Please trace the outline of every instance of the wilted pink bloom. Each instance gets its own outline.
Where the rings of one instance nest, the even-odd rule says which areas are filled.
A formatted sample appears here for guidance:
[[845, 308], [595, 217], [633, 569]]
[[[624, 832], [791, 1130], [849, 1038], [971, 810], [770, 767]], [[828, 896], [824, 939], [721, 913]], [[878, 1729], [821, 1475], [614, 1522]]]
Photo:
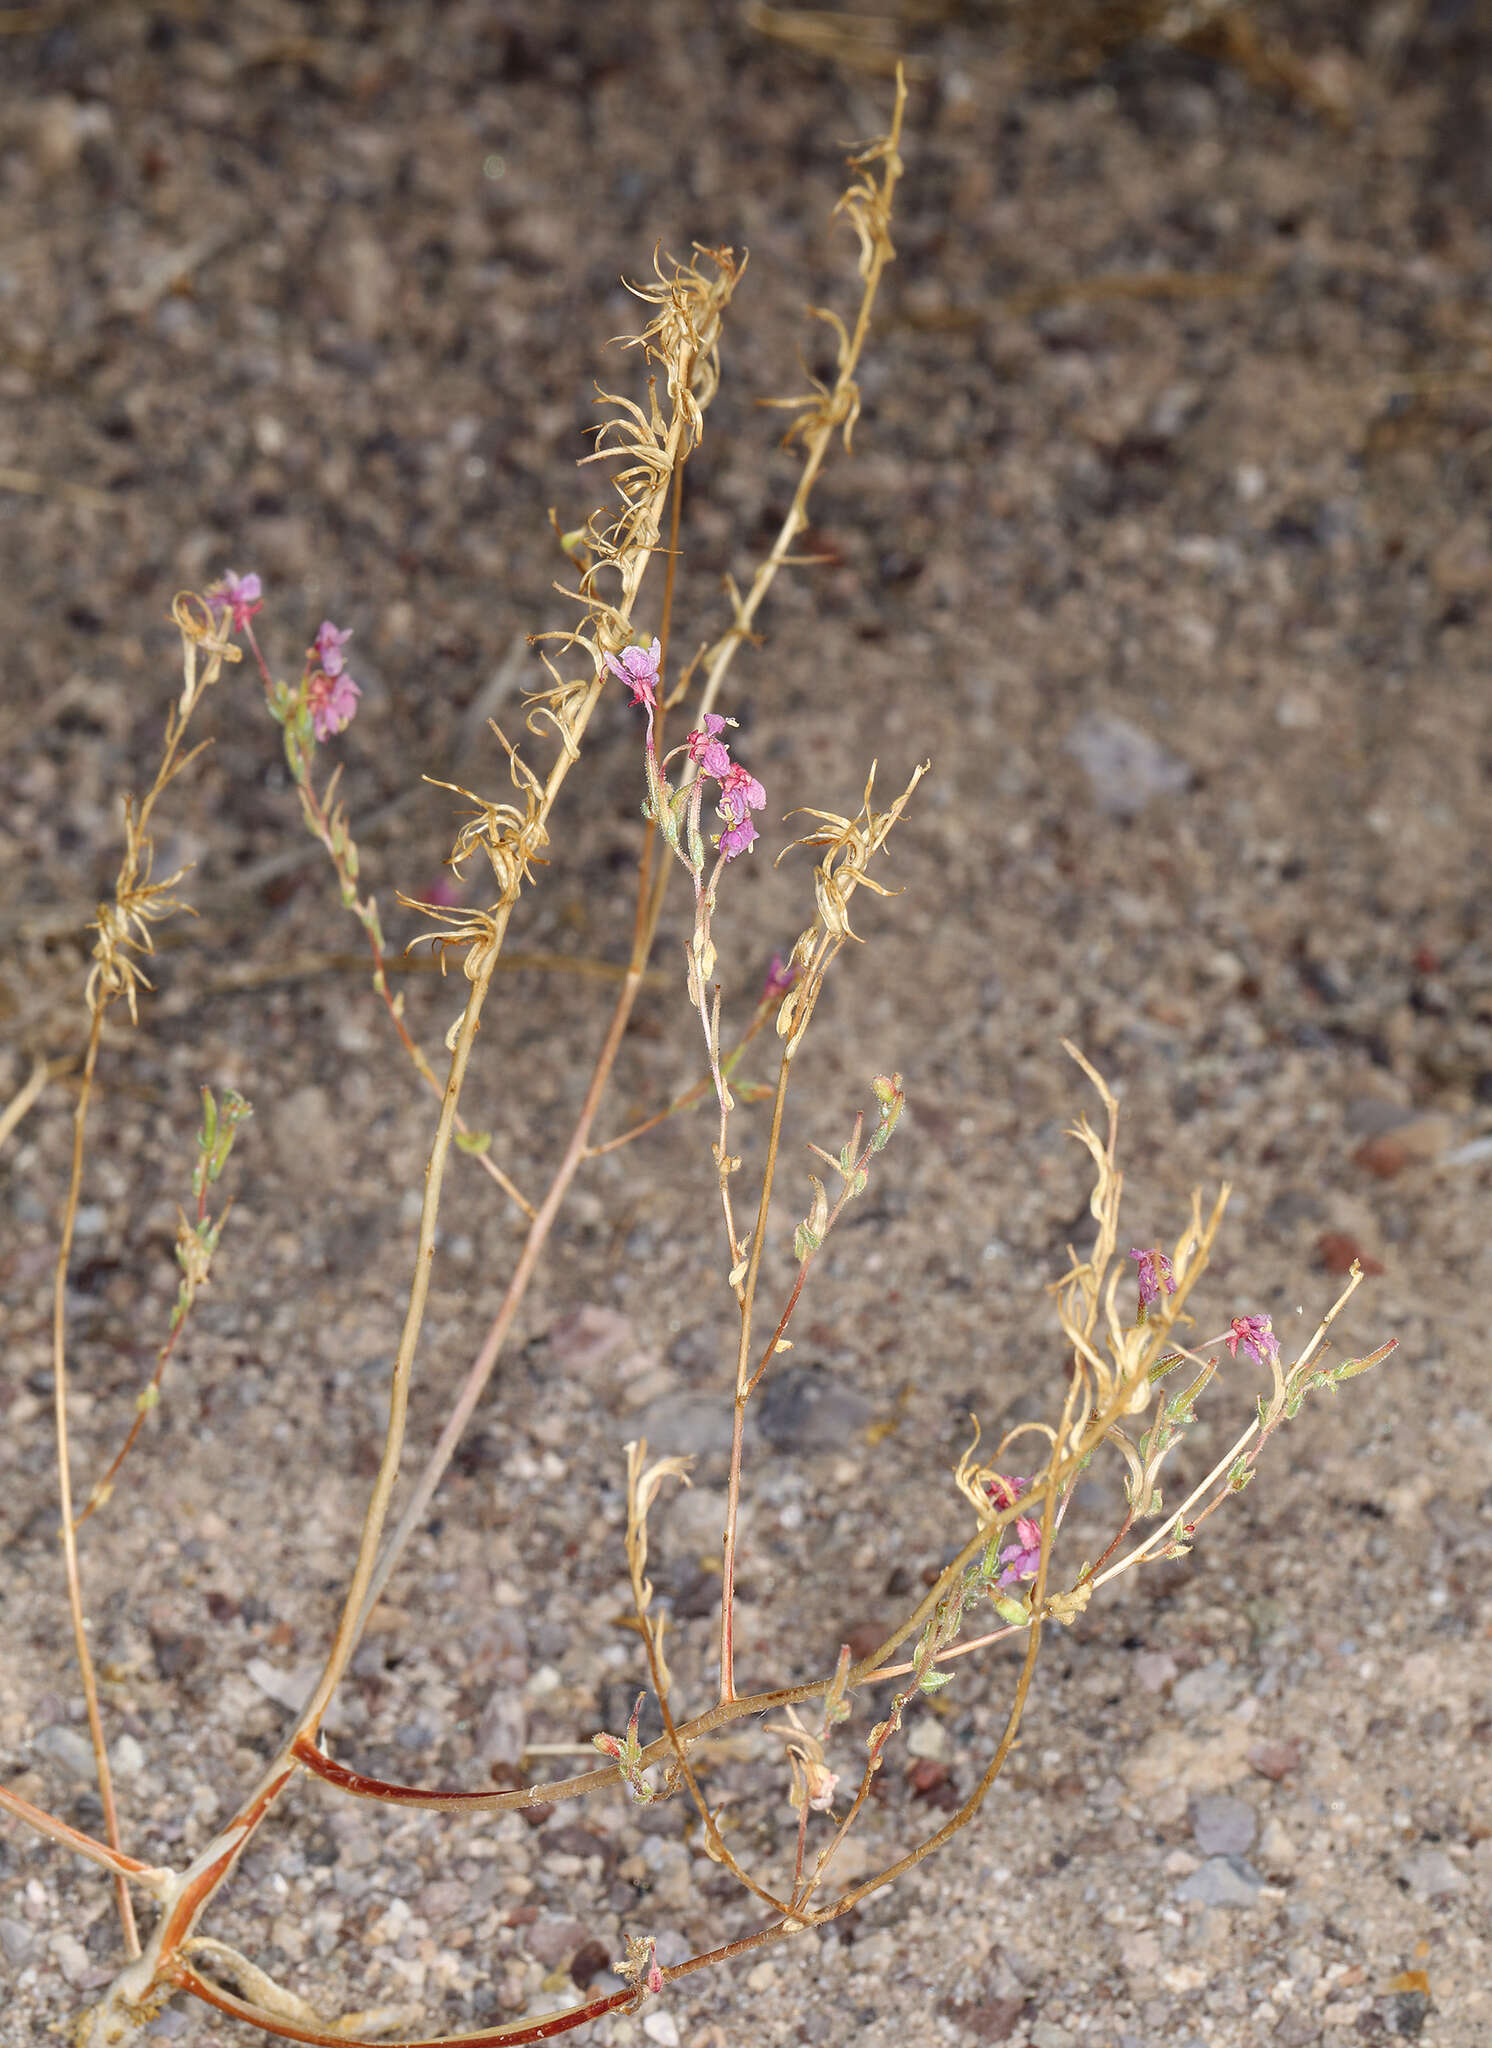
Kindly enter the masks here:
[[648, 650], [635, 646], [626, 648], [619, 659], [607, 652], [603, 657], [607, 669], [632, 690], [632, 704], [643, 704], [650, 710], [654, 707], [659, 686], [660, 640], [655, 636]]
[[1014, 1551], [1002, 1551], [1000, 1560], [1004, 1566], [998, 1582], [1002, 1587], [1034, 1578], [1039, 1568], [1041, 1553], [1041, 1531], [1039, 1523], [1032, 1517], [1022, 1516], [1017, 1518], [1016, 1531], [1018, 1546]]
[[796, 983], [798, 972], [796, 965], [790, 962], [785, 966], [779, 953], [775, 952], [763, 983], [760, 999], [764, 1002], [776, 1001], [788, 992]]
[[328, 677], [337, 678], [342, 674], [344, 667], [343, 649], [352, 636], [352, 629], [339, 629], [329, 620], [323, 619], [313, 644], [312, 653], [320, 667]]
[[728, 724], [725, 718], [717, 714], [707, 712], [703, 715], [701, 727], [691, 731], [687, 736], [686, 742], [690, 758], [707, 775], [720, 780], [728, 774], [732, 766], [727, 744], [718, 737]]
[[720, 852], [728, 862], [751, 848], [758, 836], [754, 823], [748, 813], [721, 833], [716, 843]]
[[225, 611], [231, 615], [234, 631], [246, 631], [250, 617], [262, 607], [262, 580], [256, 572], [239, 578], [231, 569], [214, 585], [210, 586], [205, 594], [208, 602], [214, 611]]
[[738, 763], [732, 762], [721, 779], [720, 812], [738, 826], [746, 820], [748, 810], [761, 810], [767, 801], [764, 787]]
[[325, 741], [345, 729], [355, 714], [361, 693], [359, 686], [345, 671], [334, 677], [321, 670], [315, 670], [306, 682], [306, 701], [312, 715], [313, 727], [317, 741]]
[[1159, 1249], [1144, 1250], [1133, 1247], [1129, 1256], [1138, 1262], [1138, 1274], [1139, 1306], [1142, 1318], [1159, 1301], [1162, 1290], [1169, 1295], [1176, 1291], [1171, 1259]]
[[661, 1993], [664, 1987], [664, 1979], [661, 1967], [654, 1959], [649, 1968], [646, 1980], [646, 1987], [649, 1993], [655, 1996]]
[[1233, 1318], [1226, 1342], [1231, 1354], [1236, 1358], [1240, 1344], [1258, 1365], [1279, 1357], [1279, 1343], [1272, 1330], [1271, 1319], [1266, 1316]]
[[985, 1491], [995, 1508], [1003, 1508], [1013, 1504], [1027, 1489], [1031, 1483], [1029, 1477], [1016, 1477], [1006, 1478], [997, 1474], [991, 1474], [985, 1481]]

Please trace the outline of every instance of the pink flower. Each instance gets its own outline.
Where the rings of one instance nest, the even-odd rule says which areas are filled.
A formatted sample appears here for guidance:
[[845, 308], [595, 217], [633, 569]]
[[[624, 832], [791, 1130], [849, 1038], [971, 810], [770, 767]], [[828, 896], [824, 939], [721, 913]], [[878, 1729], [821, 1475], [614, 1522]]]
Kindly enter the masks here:
[[720, 715], [706, 712], [703, 716], [701, 727], [688, 733], [686, 742], [690, 759], [700, 767], [703, 773], [719, 780], [727, 776], [732, 766], [727, 744], [720, 740], [719, 735], [725, 728], [728, 721]]
[[749, 850], [758, 837], [754, 823], [747, 814], [720, 834], [716, 843], [719, 851], [728, 861]]
[[327, 677], [337, 678], [344, 672], [343, 648], [352, 635], [352, 629], [339, 629], [329, 620], [323, 619], [310, 652]]
[[748, 810], [760, 810], [765, 806], [766, 796], [763, 786], [738, 763], [731, 762], [721, 781], [719, 813], [738, 826], [746, 822]]
[[1142, 1321], [1151, 1307], [1159, 1301], [1162, 1290], [1169, 1295], [1176, 1291], [1171, 1259], [1159, 1249], [1144, 1250], [1133, 1247], [1129, 1256], [1138, 1262], [1138, 1282], [1140, 1315]]
[[1272, 1330], [1271, 1319], [1266, 1316], [1233, 1318], [1226, 1342], [1231, 1354], [1236, 1358], [1240, 1343], [1255, 1363], [1262, 1364], [1279, 1356], [1279, 1343]]
[[360, 688], [350, 676], [343, 672], [334, 677], [321, 670], [314, 670], [305, 684], [307, 705], [311, 712], [314, 732], [318, 741], [325, 741], [344, 730], [355, 714], [361, 693]]
[[660, 684], [659, 669], [661, 646], [659, 639], [655, 636], [649, 649], [634, 646], [625, 648], [619, 660], [608, 652], [603, 657], [607, 669], [631, 689], [633, 705], [642, 704], [652, 711]]
[[784, 965], [780, 953], [774, 952], [771, 962], [763, 983], [760, 1000], [764, 1002], [775, 1002], [787, 993], [797, 982], [798, 969], [792, 962]]
[[230, 570], [205, 592], [208, 603], [215, 612], [224, 612], [231, 615], [234, 630], [241, 633], [247, 629], [250, 617], [262, 607], [262, 582], [257, 572], [241, 577]]
[[1016, 1521], [1017, 1548], [1012, 1551], [1001, 1551], [1000, 1560], [1004, 1566], [998, 1582], [1002, 1587], [1035, 1578], [1039, 1569], [1041, 1553], [1041, 1526], [1033, 1517], [1021, 1516]]

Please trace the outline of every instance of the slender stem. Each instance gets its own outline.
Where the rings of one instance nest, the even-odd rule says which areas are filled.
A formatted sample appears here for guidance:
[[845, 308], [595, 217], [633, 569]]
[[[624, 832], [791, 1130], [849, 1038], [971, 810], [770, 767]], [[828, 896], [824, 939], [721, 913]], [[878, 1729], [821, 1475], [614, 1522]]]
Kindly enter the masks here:
[[791, 1065], [790, 1057], [784, 1051], [780, 1063], [756, 1220], [740, 1303], [740, 1328], [733, 1409], [732, 1439], [722, 1554], [722, 1583], [719, 1632], [720, 1681], [719, 1696], [722, 1705], [736, 1698], [734, 1676], [734, 1593], [745, 1413], [751, 1385], [749, 1368], [752, 1311], [760, 1270]]
[[[587, 1147], [586, 1160], [599, 1158], [630, 1144], [674, 1116], [698, 1103], [715, 1084], [713, 1073], [698, 1081], [663, 1109], [609, 1140]], [[749, 1045], [759, 1034], [763, 1025], [772, 1012], [768, 1004], [760, 1004], [751, 1024], [731, 1054], [720, 1065], [720, 1074], [729, 1081]]]
[[408, 1390], [434, 1262], [436, 1226], [445, 1170], [454, 1133], [457, 1104], [492, 978], [495, 948], [477, 970], [456, 1037], [438, 1126], [427, 1166], [413, 1280], [390, 1387], [389, 1416], [384, 1451], [366, 1513], [353, 1573], [336, 1635], [320, 1680], [299, 1719], [296, 1734], [315, 1731], [355, 1647], [369, 1603], [379, 1544], [399, 1467], [407, 1416]]
[[505, 1294], [437, 1441], [369, 1579], [358, 1623], [359, 1628], [375, 1603], [424, 1516], [462, 1434], [483, 1393], [574, 1176], [586, 1156], [587, 1141], [643, 979], [643, 971], [633, 967], [624, 978], [582, 1108], [557, 1171], [530, 1224]]
[[[83, 1602], [71, 1479], [68, 1422], [66, 1348], [66, 1284], [81, 1189], [87, 1119], [102, 1032], [104, 1005], [93, 1008], [78, 1100], [74, 1110], [71, 1167], [54, 1278], [52, 1329], [54, 1409], [57, 1479], [68, 1606], [94, 1755], [107, 1842], [116, 1855], [121, 1853], [120, 1829]], [[127, 1952], [134, 1959], [142, 1951], [132, 1901], [124, 1874], [116, 1871], [115, 1896]]]
[[402, 2043], [372, 2042], [369, 2037], [353, 2034], [340, 2025], [333, 2029], [289, 2019], [239, 1997], [200, 1975], [184, 1957], [176, 1957], [168, 1974], [175, 1986], [217, 2010], [248, 2023], [264, 2033], [319, 2048], [459, 2048], [495, 2048], [550, 2039], [632, 2003], [636, 1995], [631, 1989], [610, 1993], [579, 2006], [536, 2020], [522, 2020], [482, 2031], [423, 2037]]
[[712, 1857], [731, 1873], [740, 1884], [774, 1912], [787, 1913], [789, 1907], [748, 1873], [726, 1846], [690, 1761], [686, 1744], [673, 1716], [666, 1670], [659, 1650], [655, 1626], [649, 1621], [638, 1575], [634, 1570], [633, 1591], [640, 1632], [643, 1638], [652, 1682], [672, 1757], [703, 1824]]
[[19, 1125], [52, 1078], [68, 1070], [74, 1064], [70, 1058], [51, 1062], [36, 1056], [30, 1076], [0, 1114], [0, 1147], [4, 1144], [14, 1129]]
[[[138, 1438], [162, 1385], [165, 1370], [195, 1302], [197, 1283], [188, 1281], [167, 1337], [158, 1348], [156, 1363], [144, 1396], [137, 1400], [137, 1412], [120, 1448], [100, 1479], [91, 1488], [85, 1505], [75, 1518], [75, 1527], [81, 1527], [109, 1499], [118, 1473]], [[197, 1223], [206, 1222], [208, 1182], [204, 1173], [197, 1204]], [[218, 1227], [220, 1231], [232, 1206], [231, 1202], [226, 1205]]]
[[[374, 986], [404, 1050], [427, 1089], [439, 1099], [443, 1089], [424, 1052], [409, 1032], [389, 984], [389, 965], [384, 955], [382, 931], [373, 897], [358, 899], [354, 874], [349, 870], [347, 852], [338, 848], [327, 806], [341, 769], [334, 770], [325, 799], [316, 792], [309, 761], [302, 761], [296, 783], [312, 834], [330, 858], [342, 886], [343, 900], [363, 928], [374, 969]], [[523, 1213], [532, 1217], [532, 1206], [509, 1178], [485, 1152], [474, 1154], [480, 1167]], [[251, 623], [246, 624], [246, 636], [257, 663], [267, 700], [272, 699], [274, 684]], [[455, 1127], [463, 1136], [470, 1135], [471, 1128], [458, 1113]]]
[[[888, 234], [877, 234], [863, 275], [863, 288], [852, 336], [842, 354], [834, 387], [824, 400], [818, 415], [804, 429], [805, 458], [793, 499], [770, 550], [755, 573], [746, 599], [737, 601], [732, 626], [712, 652], [699, 711], [712, 710], [737, 647], [750, 635], [751, 625], [780, 568], [787, 562], [793, 541], [807, 524], [807, 503], [836, 431], [848, 415], [854, 395], [854, 373], [866, 338], [881, 278], [894, 253]], [[880, 201], [888, 217], [901, 168], [897, 154], [906, 95], [904, 80], [898, 72], [895, 106], [887, 141]]]
[[169, 1869], [147, 1865], [79, 1831], [5, 1787], [0, 1786], [0, 1807], [39, 1833], [89, 1859], [119, 1877], [128, 1879], [158, 1895], [164, 1895], [175, 1878]]

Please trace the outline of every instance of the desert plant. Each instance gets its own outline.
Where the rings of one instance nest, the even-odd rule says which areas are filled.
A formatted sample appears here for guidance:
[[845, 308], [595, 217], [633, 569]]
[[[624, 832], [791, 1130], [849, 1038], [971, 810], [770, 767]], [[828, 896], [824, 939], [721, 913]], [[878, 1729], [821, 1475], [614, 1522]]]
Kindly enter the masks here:
[[[835, 342], [836, 372], [786, 404], [803, 464], [788, 515], [747, 588], [731, 587], [727, 628], [685, 665], [670, 661], [682, 479], [718, 385], [720, 338], [744, 262], [722, 248], [655, 265], [638, 345], [650, 374], [640, 397], [610, 396], [591, 460], [609, 466], [617, 504], [558, 537], [572, 568], [570, 624], [536, 636], [549, 682], [531, 697], [522, 741], [499, 734], [509, 785], [498, 798], [473, 793], [449, 865], [487, 864], [493, 889], [484, 907], [402, 898], [465, 981], [442, 1076], [415, 1043], [390, 980], [384, 935], [334, 773], [320, 779], [321, 753], [358, 709], [343, 629], [323, 621], [294, 684], [276, 679], [253, 624], [265, 601], [259, 577], [235, 572], [173, 604], [184, 669], [153, 786], [125, 815], [125, 849], [112, 899], [99, 912], [52, 1315], [58, 1484], [68, 1605], [104, 1808], [103, 1836], [90, 1836], [0, 1788], [0, 1808], [113, 1876], [126, 1962], [77, 2027], [79, 2048], [123, 2048], [172, 1996], [185, 1993], [284, 2040], [347, 2043], [387, 2031], [388, 2015], [354, 2013], [332, 2023], [204, 1928], [217, 1894], [294, 1783], [311, 1777], [349, 1797], [466, 1816], [608, 1794], [686, 1804], [710, 1855], [761, 1907], [758, 1928], [681, 1962], [662, 1965], [643, 1926], [616, 1967], [625, 1985], [536, 2017], [421, 2041], [524, 2042], [553, 2036], [662, 1992], [670, 1981], [835, 1920], [944, 1844], [975, 1816], [1011, 1754], [1047, 1625], [1071, 1623], [1106, 1584], [1142, 1564], [1183, 1554], [1200, 1524], [1251, 1479], [1263, 1444], [1312, 1392], [1333, 1389], [1386, 1354], [1326, 1364], [1326, 1334], [1362, 1277], [1357, 1270], [1300, 1355], [1287, 1365], [1267, 1318], [1237, 1315], [1220, 1334], [1195, 1338], [1190, 1314], [1227, 1200], [1193, 1206], [1173, 1247], [1121, 1252], [1116, 1102], [1097, 1071], [1071, 1046], [1105, 1113], [1074, 1128], [1092, 1161], [1094, 1242], [1054, 1286], [1061, 1366], [1054, 1417], [1023, 1424], [979, 1458], [978, 1430], [954, 1477], [947, 1563], [882, 1644], [860, 1659], [836, 1644], [812, 1682], [742, 1692], [734, 1636], [747, 1407], [784, 1351], [825, 1244], [883, 1162], [906, 1100], [900, 1075], [871, 1079], [872, 1107], [837, 1148], [822, 1147], [779, 1296], [770, 1294], [767, 1224], [780, 1179], [784, 1111], [827, 977], [851, 939], [857, 891], [889, 892], [876, 866], [926, 769], [917, 766], [891, 800], [878, 799], [873, 763], [854, 810], [814, 809], [793, 847], [813, 854], [813, 909], [792, 949], [744, 1006], [714, 939], [716, 904], [755, 842], [768, 791], [732, 750], [729, 685], [734, 657], [808, 523], [808, 498], [837, 438], [848, 448], [859, 410], [857, 372], [891, 245], [904, 96], [900, 83], [888, 134], [856, 157], [839, 208], [858, 237], [860, 300], [852, 321], [821, 310]], [[120, 1449], [76, 1508], [68, 1432], [67, 1284], [106, 1015], [122, 1001], [136, 1023], [154, 927], [178, 909], [179, 874], [152, 881], [152, 821], [171, 784], [194, 760], [186, 737], [212, 689], [247, 653], [255, 664], [308, 830], [326, 851], [345, 907], [361, 924], [385, 1014], [440, 1108], [426, 1163], [412, 1279], [389, 1383], [385, 1437], [336, 1626], [318, 1679], [276, 1754], [203, 1849], [180, 1869], [148, 1866], [125, 1851], [87, 1627], [81, 1531], [102, 1516], [167, 1381], [168, 1365], [219, 1247], [228, 1209], [212, 1206], [249, 1105], [204, 1086], [191, 1203], [178, 1228], [179, 1295]], [[688, 870], [695, 904], [682, 981], [703, 1042], [702, 1072], [664, 1113], [713, 1101], [709, 1178], [721, 1218], [720, 1272], [736, 1306], [737, 1341], [727, 1389], [732, 1415], [713, 1697], [688, 1708], [677, 1698], [648, 1568], [648, 1515], [663, 1486], [687, 1482], [687, 1460], [638, 1440], [627, 1448], [625, 1554], [642, 1665], [664, 1732], [644, 1743], [638, 1703], [625, 1727], [596, 1733], [597, 1765], [567, 1778], [508, 1789], [445, 1791], [383, 1781], [333, 1759], [322, 1726], [376, 1601], [406, 1551], [492, 1373], [565, 1198], [589, 1161], [642, 1138], [659, 1117], [600, 1142], [596, 1117], [653, 950], [673, 864]], [[643, 819], [630, 952], [580, 1112], [542, 1196], [528, 1198], [461, 1116], [461, 1098], [514, 906], [543, 861], [553, 812], [605, 690], [622, 686], [641, 722]], [[523, 1218], [523, 1239], [502, 1300], [429, 1457], [390, 1519], [452, 1151], [470, 1153]], [[909, 1716], [993, 1642], [1025, 1639], [1002, 1734], [968, 1798], [885, 1868], [843, 1883], [835, 1862]], [[774, 1713], [796, 1830], [786, 1868], [754, 1869], [730, 1846], [699, 1765], [736, 1722]], [[1163, 1510], [1159, 1479], [1226, 1347], [1270, 1371], [1255, 1421], [1184, 1500]], [[1127, 1507], [1111, 1545], [1096, 1559], [1058, 1573], [1057, 1540], [1079, 1475], [1111, 1446], [1127, 1468]], [[756, 1100], [768, 1107], [758, 1184], [746, 1198], [735, 1121]], [[742, 1082], [748, 1048], [776, 1039], [776, 1077], [763, 1087]], [[847, 1721], [880, 1687], [891, 1688], [853, 1759]], [[638, 626], [646, 580], [662, 571], [655, 630]], [[671, 743], [667, 722], [687, 700], [690, 723]], [[727, 1005], [745, 1011], [733, 1038]]]

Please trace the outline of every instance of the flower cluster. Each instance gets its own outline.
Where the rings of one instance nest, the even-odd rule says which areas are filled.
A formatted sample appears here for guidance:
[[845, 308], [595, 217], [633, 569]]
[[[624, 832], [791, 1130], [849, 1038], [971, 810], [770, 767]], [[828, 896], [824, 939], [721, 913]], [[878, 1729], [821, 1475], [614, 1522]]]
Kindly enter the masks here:
[[[713, 842], [726, 862], [749, 850], [758, 836], [751, 812], [763, 809], [767, 798], [762, 784], [731, 756], [723, 734], [735, 722], [717, 713], [705, 712], [698, 727], [688, 733], [682, 750], [699, 772], [699, 780], [710, 779], [720, 786], [716, 810], [725, 827]], [[650, 758], [654, 753], [654, 718], [660, 690], [661, 645], [656, 635], [648, 648], [629, 646], [619, 656], [603, 653], [605, 668], [630, 690], [632, 704], [644, 707], [648, 718], [646, 744]], [[655, 769], [663, 791], [668, 790], [655, 763]]]
[[346, 671], [343, 650], [352, 633], [352, 629], [339, 629], [329, 620], [323, 620], [312, 646], [308, 651], [304, 688], [317, 740], [324, 741], [344, 730], [355, 714], [361, 694], [360, 687]]
[[766, 800], [764, 786], [739, 763], [731, 759], [728, 744], [720, 735], [735, 722], [716, 713], [705, 712], [700, 726], [687, 735], [685, 745], [690, 759], [698, 768], [701, 776], [719, 783], [717, 814], [726, 826], [713, 843], [727, 862], [750, 848], [758, 837], [751, 812], [763, 808]]
[[[310, 714], [316, 739], [324, 742], [344, 730], [355, 715], [362, 689], [346, 671], [343, 649], [352, 636], [352, 629], [341, 629], [329, 620], [323, 620], [307, 656], [301, 682], [302, 701]], [[241, 576], [230, 569], [204, 593], [218, 631], [230, 624], [234, 633], [248, 633], [251, 619], [262, 607], [262, 579], [256, 572]]]

